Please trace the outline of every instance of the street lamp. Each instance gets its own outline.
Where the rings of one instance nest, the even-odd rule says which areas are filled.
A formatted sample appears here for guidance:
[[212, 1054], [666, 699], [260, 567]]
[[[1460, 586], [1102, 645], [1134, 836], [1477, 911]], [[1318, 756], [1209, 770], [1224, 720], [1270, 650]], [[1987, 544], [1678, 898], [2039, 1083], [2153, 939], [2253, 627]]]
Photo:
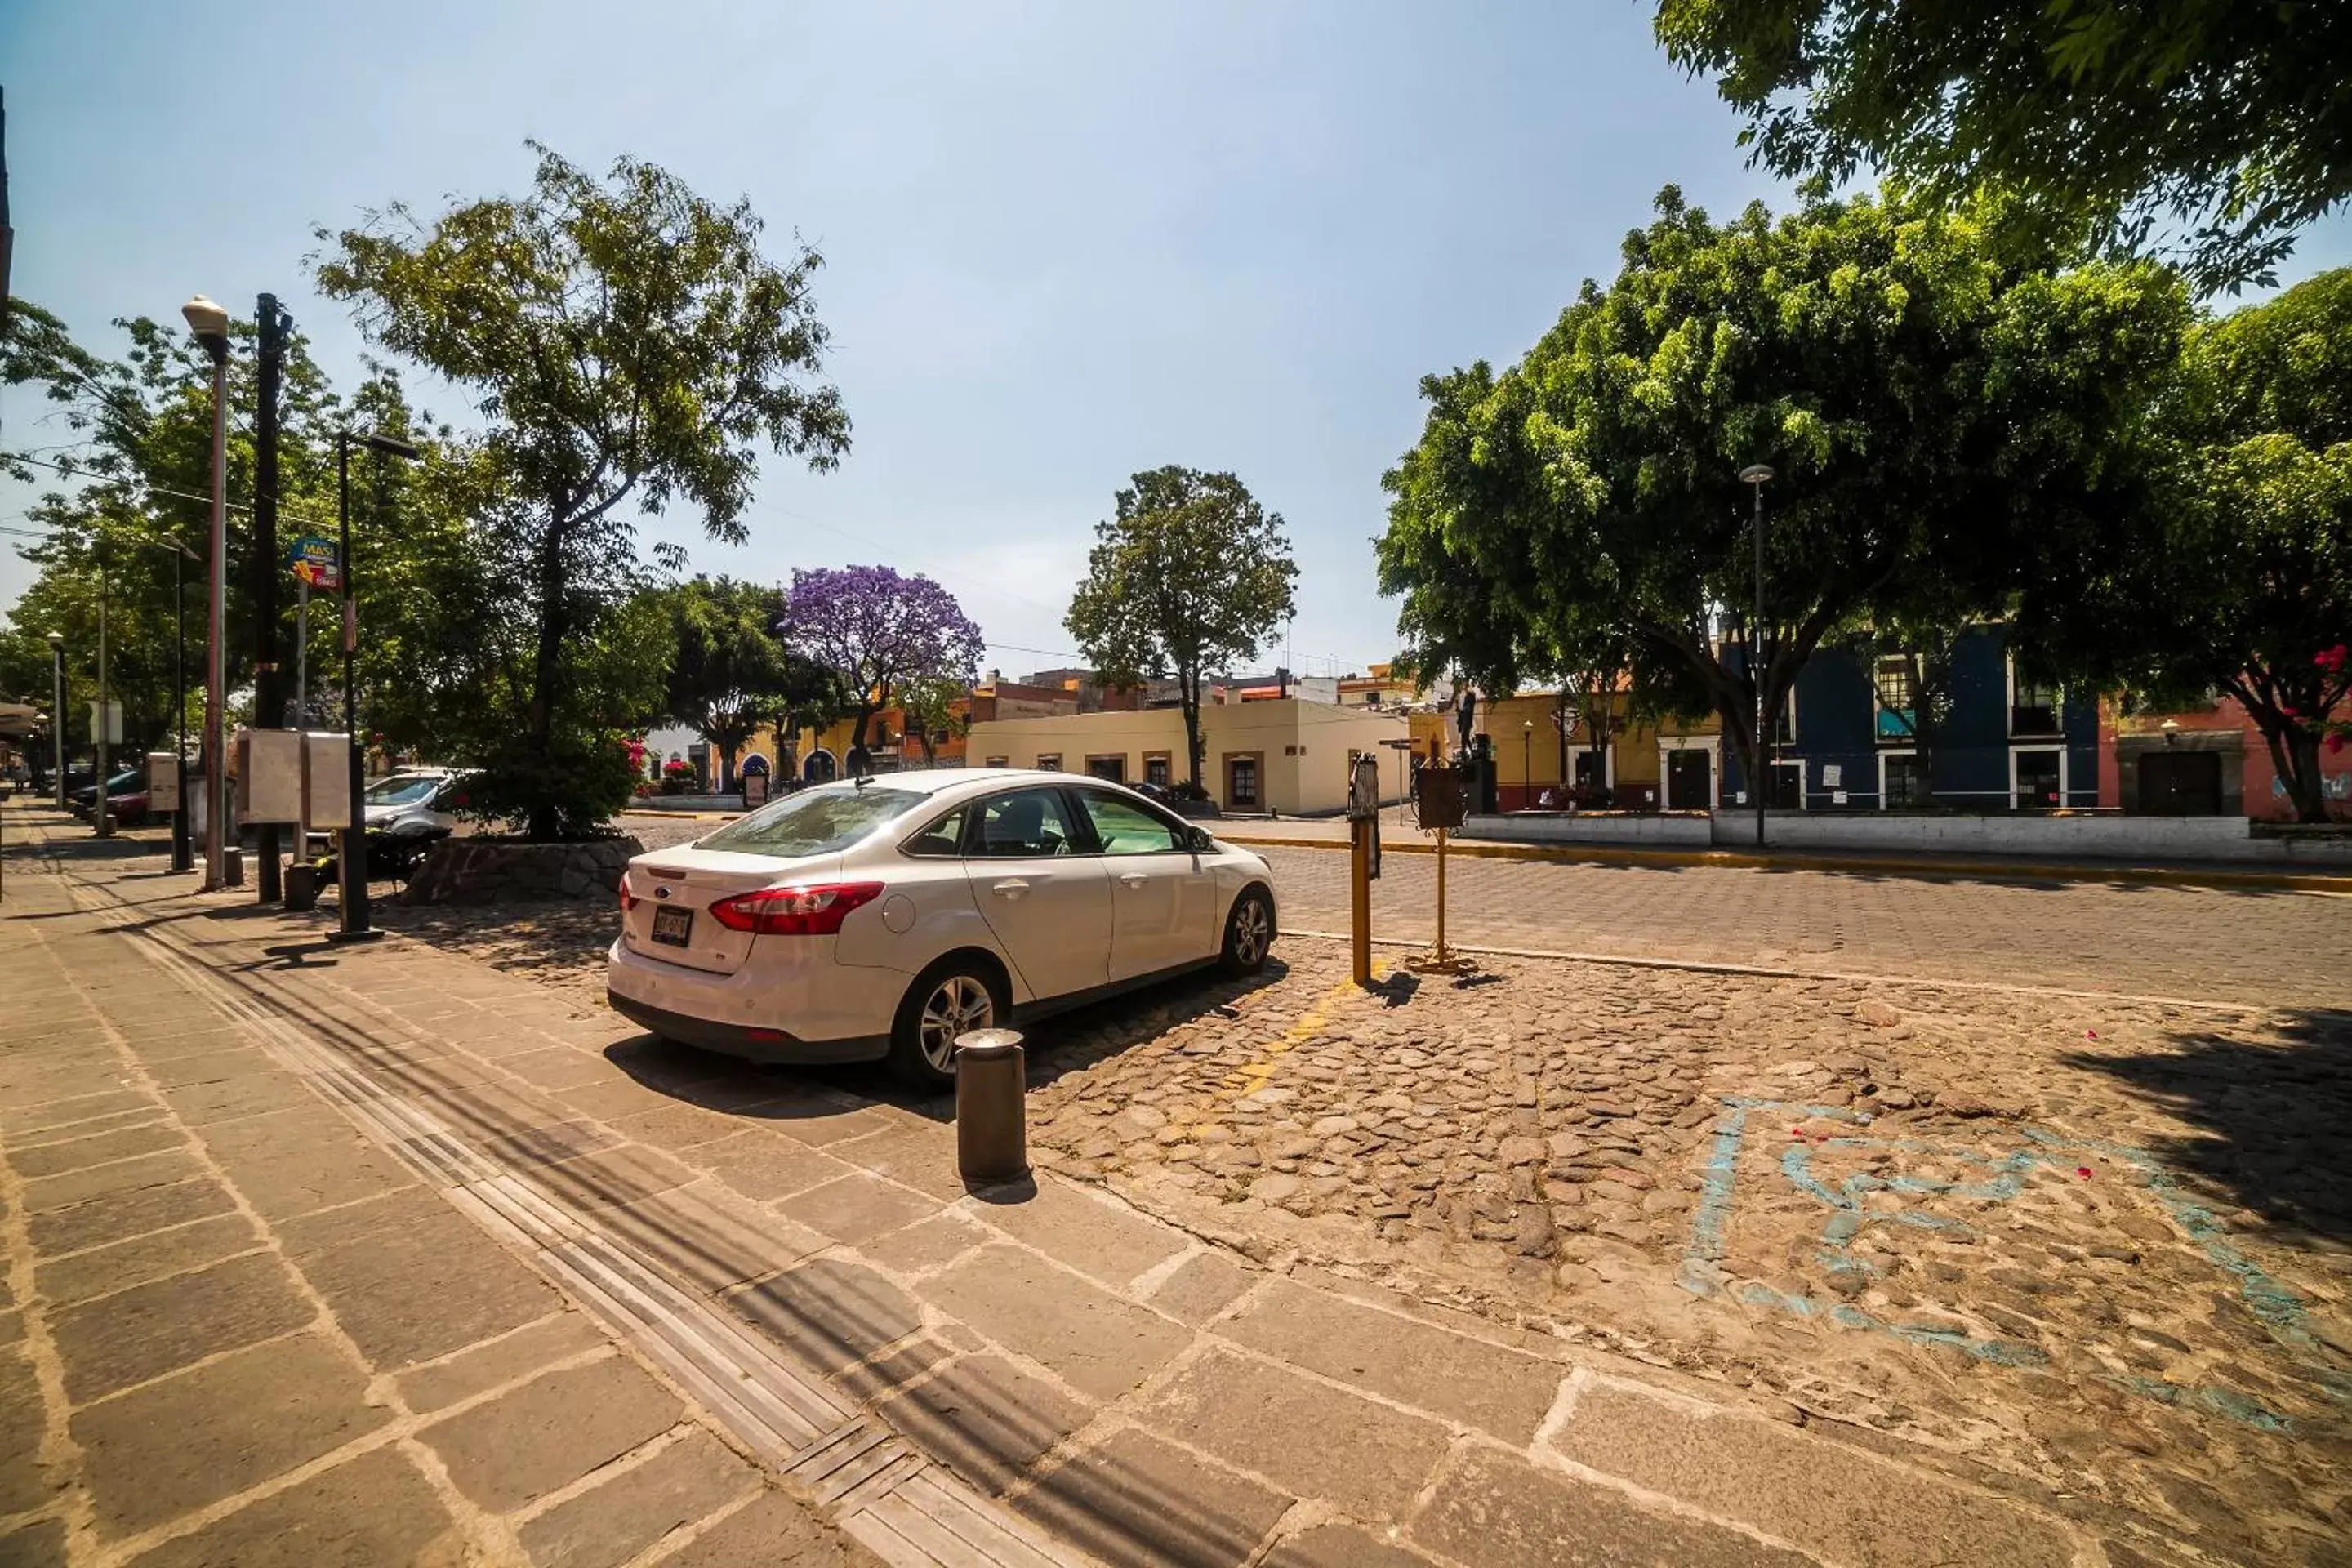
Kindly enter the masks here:
[[1756, 803], [1756, 844], [1760, 849], [1766, 843], [1766, 779], [1769, 775], [1765, 719], [1763, 650], [1763, 515], [1762, 507], [1763, 487], [1776, 477], [1772, 468], [1759, 462], [1740, 469], [1738, 479], [1753, 489], [1754, 595], [1750, 638], [1749, 674], [1755, 695], [1755, 723], [1752, 764], [1758, 777], [1749, 781]]
[[200, 294], [183, 306], [184, 320], [213, 360], [214, 430], [212, 461], [212, 506], [209, 537], [206, 679], [206, 706], [204, 729], [205, 812], [205, 871], [202, 890], [214, 892], [225, 886], [225, 823], [226, 805], [224, 724], [225, 686], [224, 613], [226, 587], [226, 379], [228, 317], [224, 308]]
[[1523, 742], [1523, 795], [1522, 810], [1532, 809], [1533, 796], [1531, 774], [1531, 738], [1534, 725], [1532, 720], [1522, 722]]
[[338, 431], [339, 569], [342, 595], [342, 645], [344, 714], [348, 745], [348, 806], [346, 826], [341, 829], [338, 853], [340, 928], [329, 940], [341, 942], [372, 941], [382, 934], [369, 926], [368, 887], [365, 860], [364, 779], [363, 752], [357, 727], [355, 659], [357, 624], [350, 527], [349, 457], [353, 439], [380, 455], [411, 460], [421, 457], [418, 447], [404, 439], [378, 433], [355, 437], [348, 429]]
[[53, 655], [53, 689], [52, 722], [55, 803], [59, 810], [66, 809], [68, 800], [65, 758], [65, 690], [64, 638], [61, 633], [53, 630], [46, 635]]

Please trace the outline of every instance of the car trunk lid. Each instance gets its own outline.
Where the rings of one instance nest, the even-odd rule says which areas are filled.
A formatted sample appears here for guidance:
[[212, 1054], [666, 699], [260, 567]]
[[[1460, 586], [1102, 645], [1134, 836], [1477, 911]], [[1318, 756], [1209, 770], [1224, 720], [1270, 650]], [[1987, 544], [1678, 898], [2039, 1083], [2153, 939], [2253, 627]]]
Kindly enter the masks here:
[[624, 876], [623, 943], [629, 951], [660, 961], [714, 973], [733, 973], [748, 960], [755, 937], [751, 931], [731, 930], [711, 913], [711, 906], [724, 899], [784, 882], [815, 879], [838, 868], [839, 856], [788, 858], [687, 847], [651, 853], [633, 859]]

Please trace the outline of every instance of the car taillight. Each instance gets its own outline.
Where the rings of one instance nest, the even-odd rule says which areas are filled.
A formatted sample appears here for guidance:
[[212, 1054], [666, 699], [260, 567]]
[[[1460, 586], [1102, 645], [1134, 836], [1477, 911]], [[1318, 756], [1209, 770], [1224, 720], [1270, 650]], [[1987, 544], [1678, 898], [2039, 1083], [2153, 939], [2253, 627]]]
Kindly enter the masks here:
[[625, 914], [630, 911], [638, 900], [630, 889], [625, 876], [618, 888], [619, 910]]
[[792, 935], [836, 934], [848, 913], [879, 896], [884, 886], [877, 882], [859, 882], [765, 889], [725, 899], [711, 905], [709, 911], [726, 929], [760, 934]]

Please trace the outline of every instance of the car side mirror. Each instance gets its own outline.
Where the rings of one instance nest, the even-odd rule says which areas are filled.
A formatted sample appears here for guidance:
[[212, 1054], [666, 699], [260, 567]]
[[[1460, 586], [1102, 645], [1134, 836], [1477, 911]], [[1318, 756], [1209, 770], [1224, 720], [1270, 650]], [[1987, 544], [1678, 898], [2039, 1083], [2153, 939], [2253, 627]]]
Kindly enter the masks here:
[[1187, 847], [1194, 853], [1204, 853], [1213, 850], [1215, 844], [1213, 837], [1206, 830], [1193, 826], [1187, 830]]

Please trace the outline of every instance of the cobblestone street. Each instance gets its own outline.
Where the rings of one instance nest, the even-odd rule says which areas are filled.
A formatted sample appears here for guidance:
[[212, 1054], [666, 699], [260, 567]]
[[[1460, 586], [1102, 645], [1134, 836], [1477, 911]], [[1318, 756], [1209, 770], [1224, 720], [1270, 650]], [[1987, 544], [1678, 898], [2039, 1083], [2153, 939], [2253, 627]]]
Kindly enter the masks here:
[[1379, 994], [1355, 991], [1339, 944], [1294, 939], [1281, 979], [1158, 1034], [1150, 1017], [1082, 1032], [1054, 1053], [1035, 1135], [1057, 1161], [1205, 1234], [1266, 1256], [1295, 1253], [1414, 1295], [1769, 1392], [1795, 1419], [1831, 1418], [2168, 1521], [2217, 1552], [2257, 1561], [2326, 1560], [2346, 1532], [2347, 1394], [2352, 1394], [2352, 1205], [2337, 1131], [2352, 1100], [2352, 1016], [2173, 1006], [1911, 984], [1766, 979], [1672, 969], [1498, 959], [1468, 983], [1392, 973]]

